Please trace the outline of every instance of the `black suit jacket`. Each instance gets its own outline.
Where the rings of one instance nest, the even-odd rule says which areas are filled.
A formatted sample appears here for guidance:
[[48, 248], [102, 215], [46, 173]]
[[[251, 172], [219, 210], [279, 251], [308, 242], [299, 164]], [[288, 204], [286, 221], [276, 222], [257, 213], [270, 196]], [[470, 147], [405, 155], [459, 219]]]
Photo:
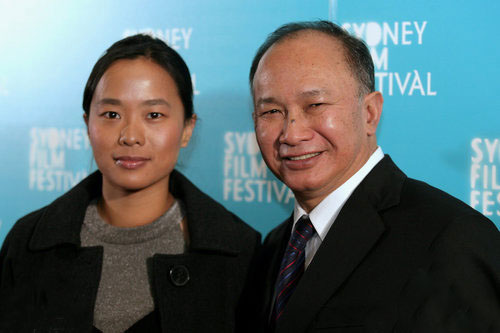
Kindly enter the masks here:
[[[497, 228], [486, 218], [462, 202], [429, 185], [406, 177], [387, 155], [375, 167], [355, 190], [342, 209], [286, 306], [283, 314], [275, 328], [277, 332], [500, 332], [500, 237]], [[261, 261], [261, 325], [259, 331], [269, 330], [268, 321], [278, 268], [291, 230], [293, 220], [289, 219], [269, 233], [265, 241]]]

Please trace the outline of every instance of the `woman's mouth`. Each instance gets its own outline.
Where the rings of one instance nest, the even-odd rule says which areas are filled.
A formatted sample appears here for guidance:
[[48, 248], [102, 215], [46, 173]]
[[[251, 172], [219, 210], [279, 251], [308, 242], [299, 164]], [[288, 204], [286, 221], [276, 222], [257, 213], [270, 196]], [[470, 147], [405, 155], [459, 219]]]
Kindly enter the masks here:
[[115, 159], [115, 164], [123, 168], [128, 169], [135, 169], [139, 168], [145, 164], [149, 159], [147, 158], [135, 156], [120, 156], [116, 158]]

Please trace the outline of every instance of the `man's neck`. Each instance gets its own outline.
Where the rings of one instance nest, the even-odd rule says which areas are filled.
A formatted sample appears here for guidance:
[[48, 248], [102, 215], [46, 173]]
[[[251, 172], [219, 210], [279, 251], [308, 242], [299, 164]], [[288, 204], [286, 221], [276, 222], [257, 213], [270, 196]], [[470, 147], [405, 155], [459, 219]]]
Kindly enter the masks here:
[[294, 193], [297, 204], [308, 214], [324, 200], [334, 192], [343, 187], [350, 187], [349, 193], [353, 191], [377, 163], [382, 159], [384, 155], [380, 147], [377, 146], [366, 160], [355, 170], [357, 171], [340, 179], [343, 179], [337, 182], [338, 185], [330, 188], [327, 188], [321, 192], [310, 192]]

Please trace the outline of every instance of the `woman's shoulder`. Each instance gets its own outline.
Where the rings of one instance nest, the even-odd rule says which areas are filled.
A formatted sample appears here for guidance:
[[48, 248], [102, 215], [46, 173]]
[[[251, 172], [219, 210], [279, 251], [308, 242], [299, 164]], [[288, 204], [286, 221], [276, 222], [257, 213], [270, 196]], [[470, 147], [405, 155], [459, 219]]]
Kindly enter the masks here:
[[33, 245], [45, 243], [54, 238], [54, 232], [65, 234], [72, 234], [74, 230], [67, 221], [76, 220], [71, 217], [78, 217], [84, 213], [87, 205], [91, 197], [95, 195], [99, 189], [100, 179], [100, 173], [94, 173], [83, 180], [69, 191], [57, 198], [49, 204], [41, 208], [31, 212], [17, 220], [7, 235], [4, 241], [3, 247], [10, 246], [20, 246], [26, 248], [35, 234], [37, 239], [42, 241], [35, 241]]
[[201, 190], [187, 178], [179, 172], [174, 170], [171, 175], [171, 191], [175, 197], [183, 203], [187, 218], [189, 224], [201, 229], [205, 229], [209, 224], [211, 228], [220, 229], [222, 233], [229, 237], [239, 238], [243, 243], [250, 242], [260, 242], [260, 233], [254, 229], [239, 217], [213, 198]]
[[43, 215], [46, 210], [48, 205], [43, 207], [29, 213], [22, 217], [17, 220], [9, 232], [7, 237], [12, 236], [10, 237], [15, 237], [18, 235], [22, 235], [30, 232], [35, 226], [37, 222]]
[[17, 220], [7, 234], [1, 248], [4, 255], [7, 251], [11, 254], [15, 253], [24, 252], [28, 249], [28, 245], [37, 224], [47, 207], [45, 206], [26, 215]]

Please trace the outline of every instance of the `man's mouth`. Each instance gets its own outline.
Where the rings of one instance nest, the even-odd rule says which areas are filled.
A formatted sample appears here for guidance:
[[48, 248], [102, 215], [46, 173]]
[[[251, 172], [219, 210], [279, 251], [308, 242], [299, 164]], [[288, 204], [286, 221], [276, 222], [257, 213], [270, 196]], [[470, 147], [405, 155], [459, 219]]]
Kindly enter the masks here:
[[320, 154], [319, 152], [315, 152], [317, 153], [312, 153], [298, 156], [294, 156], [286, 157], [286, 159], [294, 161], [303, 160], [314, 157]]

